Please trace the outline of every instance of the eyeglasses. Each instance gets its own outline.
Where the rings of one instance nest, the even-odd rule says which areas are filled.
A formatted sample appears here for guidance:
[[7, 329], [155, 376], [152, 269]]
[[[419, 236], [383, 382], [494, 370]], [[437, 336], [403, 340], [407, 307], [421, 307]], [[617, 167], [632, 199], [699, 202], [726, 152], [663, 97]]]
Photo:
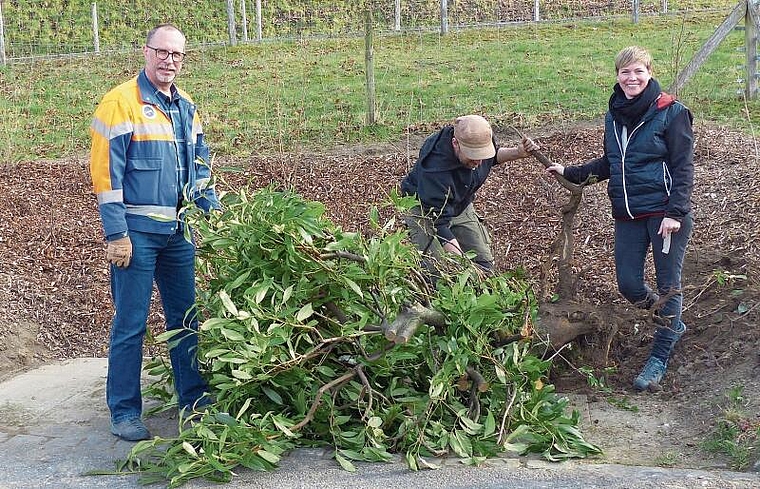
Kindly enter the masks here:
[[161, 60], [165, 60], [171, 56], [172, 61], [179, 63], [183, 61], [187, 53], [179, 52], [173, 52], [163, 49], [161, 49], [146, 45], [147, 48], [154, 50], [157, 58]]

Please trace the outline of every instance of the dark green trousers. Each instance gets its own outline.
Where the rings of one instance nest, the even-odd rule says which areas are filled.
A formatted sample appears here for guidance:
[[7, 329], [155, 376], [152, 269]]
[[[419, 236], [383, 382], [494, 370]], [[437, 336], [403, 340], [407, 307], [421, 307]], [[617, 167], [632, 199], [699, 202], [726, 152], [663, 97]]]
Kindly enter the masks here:
[[[461, 214], [453, 218], [450, 224], [450, 229], [456, 238], [463, 252], [473, 251], [476, 253], [475, 262], [485, 268], [492, 269], [494, 264], [494, 259], [491, 249], [491, 238], [482, 220], [477, 214], [471, 203]], [[411, 209], [408, 215], [403, 218], [408, 229], [411, 241], [425, 254], [434, 259], [440, 259], [443, 255], [444, 251], [441, 243], [437, 237], [433, 219], [422, 214], [422, 210], [419, 206]]]

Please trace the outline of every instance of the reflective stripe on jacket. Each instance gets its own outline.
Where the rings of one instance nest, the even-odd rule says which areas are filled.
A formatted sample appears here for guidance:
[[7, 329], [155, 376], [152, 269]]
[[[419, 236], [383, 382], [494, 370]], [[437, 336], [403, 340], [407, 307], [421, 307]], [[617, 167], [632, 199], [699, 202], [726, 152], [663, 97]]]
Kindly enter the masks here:
[[[187, 140], [180, 148], [175, 139], [171, 118], [161, 110], [154, 88], [143, 71], [137, 76], [118, 86], [106, 94], [96, 109], [90, 129], [92, 139], [90, 169], [93, 186], [97, 199], [104, 231], [107, 237], [125, 235], [130, 230], [172, 235], [178, 229], [177, 213], [180, 192], [187, 200], [194, 201], [205, 210], [219, 206], [210, 178], [209, 149], [204, 141], [202, 128], [195, 105], [187, 94], [180, 90], [178, 104]], [[178, 151], [184, 151], [188, 169], [188, 183], [186, 189], [178, 189], [177, 177]]]

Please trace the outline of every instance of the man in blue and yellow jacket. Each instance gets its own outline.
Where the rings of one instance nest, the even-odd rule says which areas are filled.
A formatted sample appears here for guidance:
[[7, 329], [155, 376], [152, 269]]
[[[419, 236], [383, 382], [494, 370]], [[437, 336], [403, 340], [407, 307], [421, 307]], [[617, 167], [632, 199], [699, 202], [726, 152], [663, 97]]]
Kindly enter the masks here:
[[185, 202], [192, 202], [207, 211], [220, 207], [211, 180], [209, 153], [195, 105], [187, 94], [175, 87], [174, 80], [180, 71], [185, 57], [185, 36], [175, 26], [163, 24], [150, 31], [143, 49], [145, 68], [139, 75], [109, 91], [97, 107], [91, 127], [92, 144], [90, 170], [107, 244], [106, 257], [110, 265], [111, 289], [115, 310], [111, 327], [106, 397], [111, 416], [111, 432], [123, 439], [134, 441], [152, 437], [141, 419], [142, 405], [140, 378], [142, 366], [142, 348], [154, 279], [160, 293], [167, 330], [183, 330], [171, 340], [170, 356], [180, 409], [190, 409], [210, 402], [207, 384], [199, 373], [195, 355], [197, 349], [194, 276], [195, 246], [185, 238], [185, 225], [177, 214]]

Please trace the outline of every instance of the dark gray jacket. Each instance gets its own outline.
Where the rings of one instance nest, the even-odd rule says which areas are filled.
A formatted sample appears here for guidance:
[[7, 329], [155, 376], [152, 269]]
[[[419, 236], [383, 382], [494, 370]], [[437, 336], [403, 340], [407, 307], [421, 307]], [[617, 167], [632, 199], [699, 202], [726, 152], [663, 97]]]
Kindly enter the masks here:
[[[476, 169], [471, 170], [461, 164], [452, 147], [453, 126], [447, 126], [436, 133], [428, 137], [421, 148], [418, 160], [410, 172], [401, 180], [402, 195], [415, 196], [420, 200], [423, 212], [434, 220], [438, 236], [447, 241], [455, 238], [449, 227], [452, 218], [462, 213], [467, 206], [474, 201], [476, 191], [483, 185], [496, 161], [496, 157], [483, 161]], [[494, 139], [494, 147], [499, 151]]]

